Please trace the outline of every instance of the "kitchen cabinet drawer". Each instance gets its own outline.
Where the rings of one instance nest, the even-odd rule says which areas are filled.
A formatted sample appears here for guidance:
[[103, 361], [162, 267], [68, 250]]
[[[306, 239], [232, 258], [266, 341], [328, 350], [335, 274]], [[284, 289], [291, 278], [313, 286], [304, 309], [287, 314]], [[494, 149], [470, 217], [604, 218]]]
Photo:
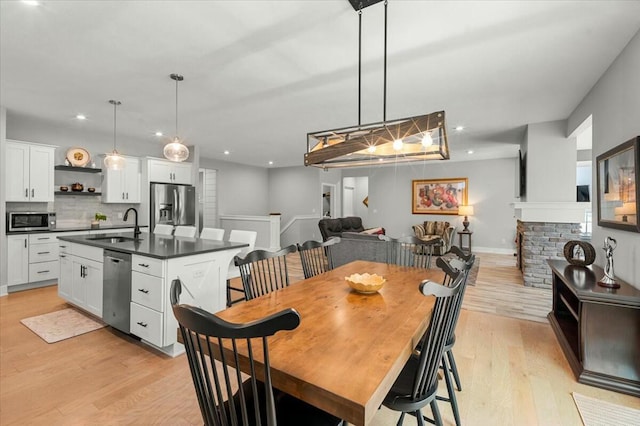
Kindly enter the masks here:
[[131, 301], [158, 311], [163, 311], [164, 301], [162, 287], [163, 289], [163, 278], [153, 276], [135, 271], [132, 274]]
[[48, 242], [50, 243], [34, 244], [30, 243], [29, 248], [29, 262], [30, 264], [42, 262], [46, 262], [53, 261], [58, 259], [59, 248], [57, 242]]
[[30, 264], [29, 267], [29, 282], [36, 282], [46, 280], [54, 279], [58, 278], [59, 274], [59, 263], [57, 259], [53, 261]]
[[71, 253], [76, 256], [87, 259], [97, 261], [95, 262], [103, 263], [103, 248], [89, 246], [82, 244], [71, 244]]
[[140, 272], [158, 277], [163, 277], [163, 261], [160, 259], [151, 258], [137, 255], [132, 255], [132, 270]]
[[53, 243], [57, 242], [57, 237], [53, 235], [47, 234], [33, 234], [29, 235], [29, 245], [38, 244]]
[[163, 321], [163, 314], [133, 302], [131, 302], [130, 307], [131, 312], [130, 323], [130, 333], [143, 339], [159, 347], [164, 346], [162, 341]]

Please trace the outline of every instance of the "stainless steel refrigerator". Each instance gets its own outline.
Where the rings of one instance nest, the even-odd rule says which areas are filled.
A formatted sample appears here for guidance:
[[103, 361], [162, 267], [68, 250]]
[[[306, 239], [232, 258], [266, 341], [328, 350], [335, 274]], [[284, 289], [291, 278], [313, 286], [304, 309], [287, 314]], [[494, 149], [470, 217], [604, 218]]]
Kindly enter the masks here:
[[150, 189], [151, 197], [150, 220], [150, 230], [152, 233], [156, 224], [166, 224], [176, 226], [180, 225], [191, 226], [195, 226], [196, 222], [196, 192], [194, 186], [187, 185], [152, 183]]

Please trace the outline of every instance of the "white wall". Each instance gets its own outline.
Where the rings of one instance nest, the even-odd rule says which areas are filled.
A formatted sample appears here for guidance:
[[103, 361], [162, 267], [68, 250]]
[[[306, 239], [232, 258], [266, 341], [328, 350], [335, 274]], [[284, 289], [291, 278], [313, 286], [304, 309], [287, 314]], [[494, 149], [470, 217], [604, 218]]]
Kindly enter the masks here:
[[576, 138], [566, 138], [566, 122], [562, 121], [528, 124], [527, 143], [526, 188], [526, 202], [572, 202], [576, 200], [576, 173], [577, 151]]
[[[568, 122], [568, 135], [592, 114], [593, 128], [592, 156], [593, 166], [592, 189], [596, 184], [596, 157], [610, 149], [640, 134], [640, 32], [638, 32], [570, 116]], [[596, 263], [602, 266], [604, 262], [604, 251], [600, 249], [606, 236], [611, 236], [617, 240], [617, 248], [614, 253], [615, 274], [640, 289], [640, 233], [630, 232], [597, 226], [597, 213], [594, 209], [593, 216], [594, 221], [592, 243], [598, 249]], [[597, 210], [597, 202], [592, 202], [593, 208]]]
[[[269, 195], [270, 193], [269, 208], [274, 212], [278, 212], [282, 214], [281, 221], [283, 228], [294, 216], [307, 216], [314, 215], [319, 218], [321, 214], [320, 210], [322, 197], [321, 194], [321, 183], [334, 183], [330, 181], [319, 180], [323, 172], [319, 168], [299, 166], [301, 167], [291, 167], [272, 169], [269, 170]], [[336, 209], [338, 205], [336, 197]]]

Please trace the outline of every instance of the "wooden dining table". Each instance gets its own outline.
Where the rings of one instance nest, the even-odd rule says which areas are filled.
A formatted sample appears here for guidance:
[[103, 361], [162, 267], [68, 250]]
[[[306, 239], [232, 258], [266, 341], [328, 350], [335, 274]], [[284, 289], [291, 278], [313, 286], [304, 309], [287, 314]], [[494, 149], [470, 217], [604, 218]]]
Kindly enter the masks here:
[[[435, 298], [422, 296], [418, 288], [421, 281], [427, 279], [442, 283], [443, 273], [436, 269], [423, 269], [364, 261], [356, 261], [314, 277], [292, 284], [287, 287], [216, 313], [220, 317], [232, 322], [245, 323], [292, 307], [300, 313], [301, 324], [293, 331], [280, 331], [268, 340], [273, 386], [355, 425], [366, 425], [371, 421], [414, 348], [427, 327]], [[364, 272], [383, 276], [386, 280], [384, 287], [375, 294], [361, 294], [351, 290], [344, 278], [350, 275]]]

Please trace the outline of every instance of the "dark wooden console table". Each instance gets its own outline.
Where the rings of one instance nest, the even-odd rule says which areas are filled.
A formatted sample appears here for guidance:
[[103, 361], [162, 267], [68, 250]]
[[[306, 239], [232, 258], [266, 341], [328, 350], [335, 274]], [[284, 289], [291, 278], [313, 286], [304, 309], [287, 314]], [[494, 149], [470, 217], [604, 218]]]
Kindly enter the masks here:
[[620, 289], [609, 289], [597, 285], [597, 281], [605, 275], [601, 267], [594, 265], [587, 267], [571, 265], [563, 260], [547, 260], [553, 272], [553, 310], [547, 315], [551, 325], [574, 374], [579, 382], [640, 397], [640, 291], [624, 281], [617, 279]]

